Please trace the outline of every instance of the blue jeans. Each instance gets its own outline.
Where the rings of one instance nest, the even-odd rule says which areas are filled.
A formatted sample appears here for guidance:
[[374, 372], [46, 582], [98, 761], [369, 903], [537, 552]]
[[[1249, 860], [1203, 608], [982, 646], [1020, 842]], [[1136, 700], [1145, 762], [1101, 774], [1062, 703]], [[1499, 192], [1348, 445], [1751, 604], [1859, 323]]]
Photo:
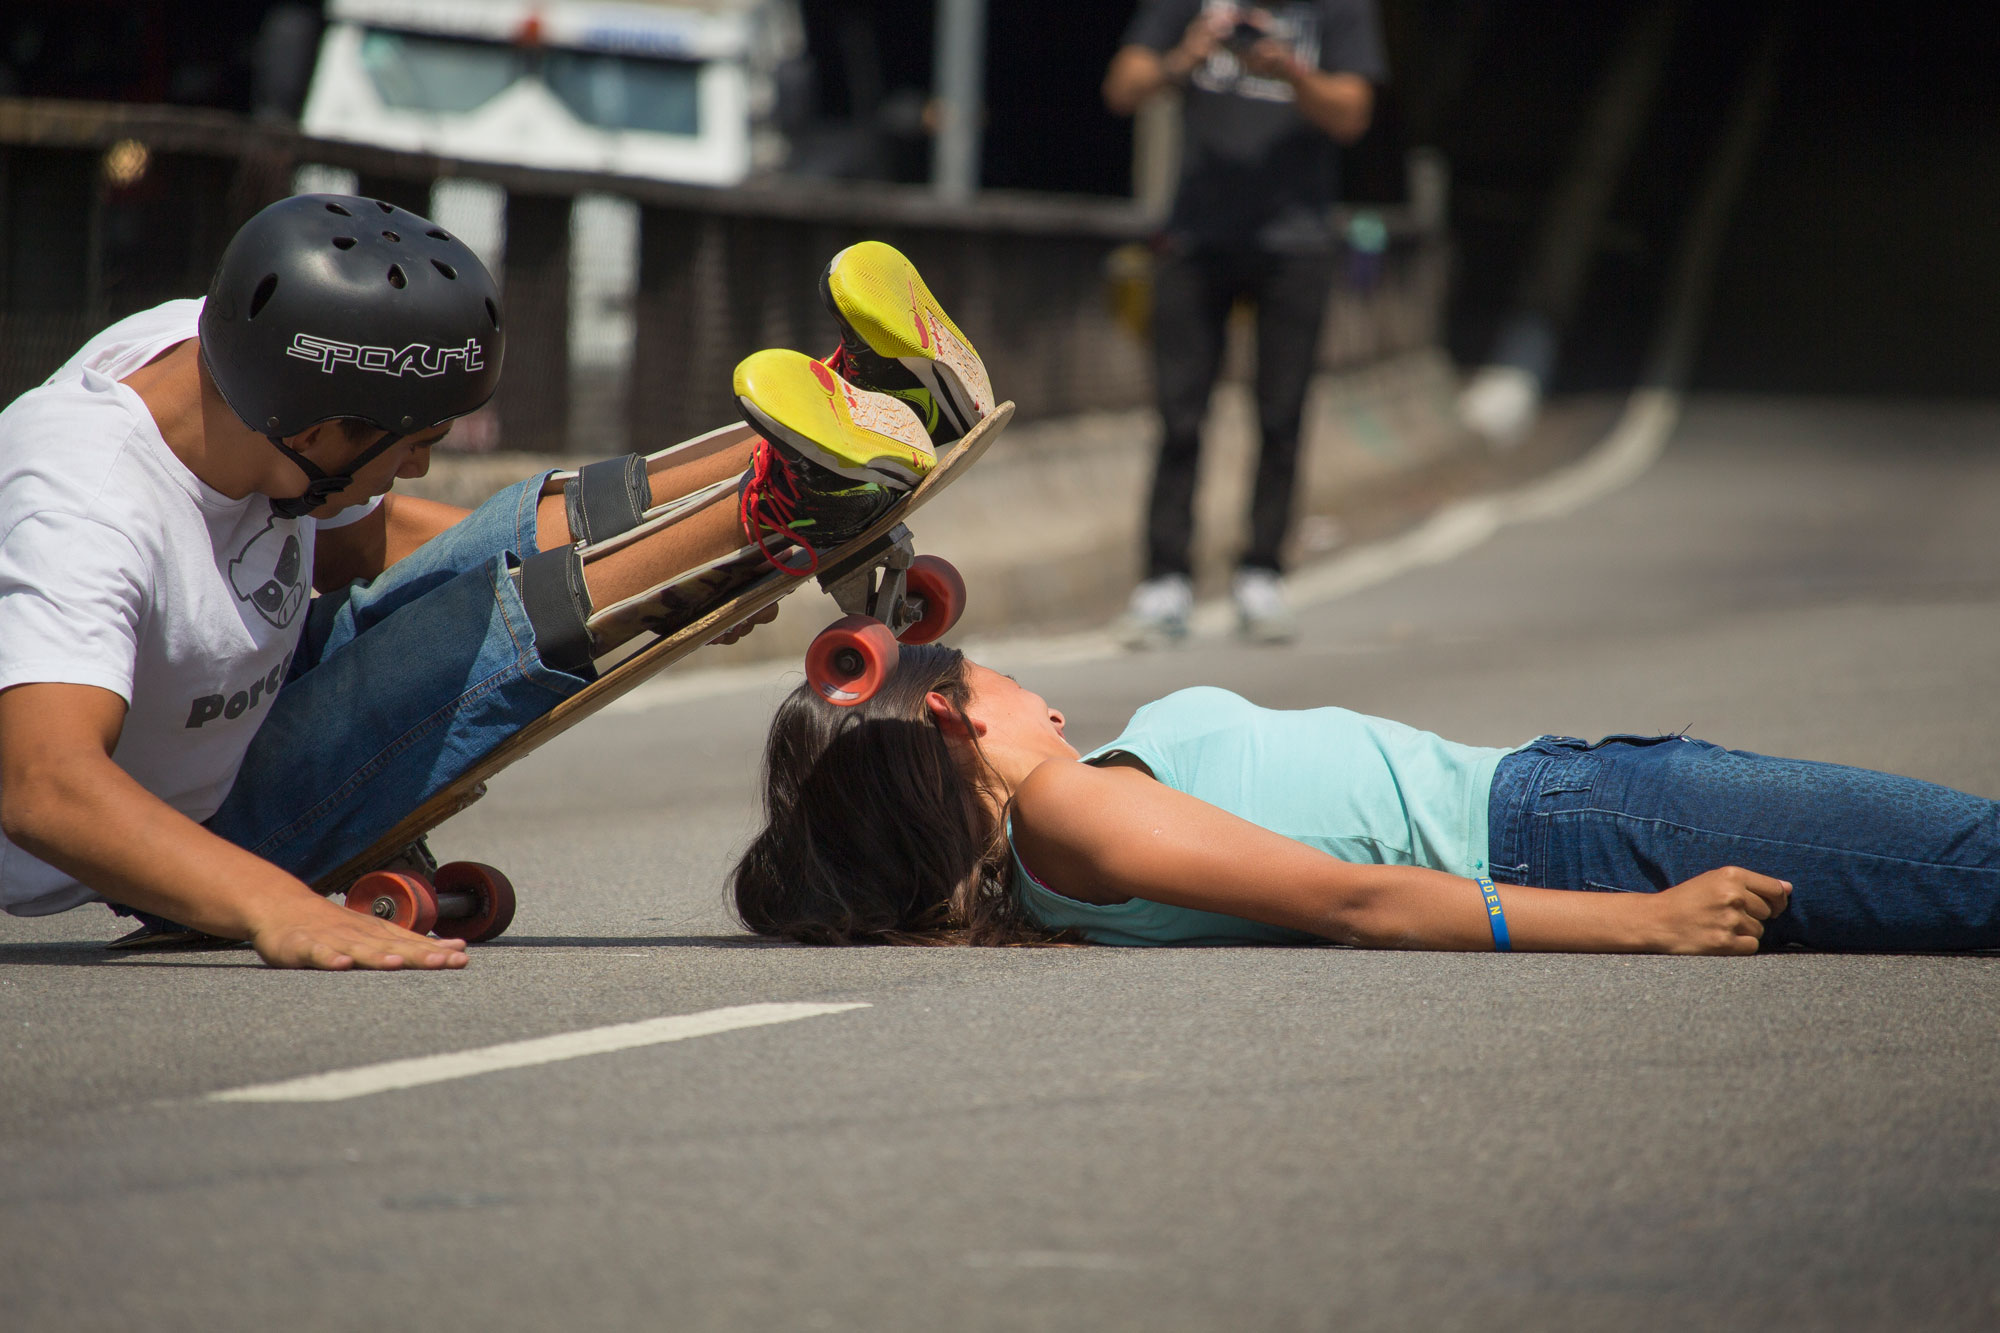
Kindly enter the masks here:
[[288, 674], [222, 806], [206, 823], [209, 829], [310, 882], [356, 855], [506, 738], [588, 684], [588, 679], [543, 664], [511, 571], [519, 556], [536, 552], [536, 506], [543, 475], [502, 490], [470, 515], [373, 579], [315, 599]]
[[1793, 883], [1791, 906], [1768, 923], [1763, 945], [1866, 950], [1962, 950], [2000, 947], [2000, 804], [1942, 786], [1863, 769], [1761, 756], [1679, 736], [1613, 736], [1594, 744], [1570, 737], [1544, 737], [1500, 761], [1489, 804], [1492, 874], [1500, 882], [1582, 891], [1655, 892], [1722, 865], [1735, 865]]

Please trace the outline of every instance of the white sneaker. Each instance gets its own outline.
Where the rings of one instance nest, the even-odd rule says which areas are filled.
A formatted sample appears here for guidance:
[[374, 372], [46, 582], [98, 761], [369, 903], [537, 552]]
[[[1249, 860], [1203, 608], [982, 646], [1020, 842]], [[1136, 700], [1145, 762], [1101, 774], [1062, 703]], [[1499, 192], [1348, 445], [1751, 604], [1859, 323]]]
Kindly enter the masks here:
[[1173, 574], [1146, 580], [1134, 589], [1125, 612], [1114, 629], [1117, 638], [1126, 647], [1136, 649], [1163, 647], [1179, 642], [1186, 637], [1193, 600], [1191, 580], [1185, 575]]
[[1296, 621], [1285, 594], [1282, 578], [1273, 571], [1255, 568], [1243, 568], [1235, 574], [1232, 583], [1232, 594], [1238, 616], [1240, 630], [1244, 637], [1256, 642], [1277, 644], [1291, 642], [1296, 636]]

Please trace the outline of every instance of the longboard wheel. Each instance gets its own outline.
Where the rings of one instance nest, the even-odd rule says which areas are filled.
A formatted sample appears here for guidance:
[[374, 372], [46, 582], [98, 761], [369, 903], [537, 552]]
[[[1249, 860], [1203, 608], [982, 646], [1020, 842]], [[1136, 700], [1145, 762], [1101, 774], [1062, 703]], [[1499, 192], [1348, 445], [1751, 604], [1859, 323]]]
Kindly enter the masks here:
[[496, 938], [510, 926], [516, 911], [516, 893], [507, 876], [493, 866], [475, 862], [450, 862], [439, 867], [433, 878], [440, 909], [434, 928], [441, 937], [463, 938], [467, 943], [480, 943]]
[[430, 886], [419, 876], [397, 871], [376, 871], [362, 876], [348, 889], [345, 901], [348, 908], [393, 923], [420, 935], [429, 933], [437, 924], [438, 901]]
[[897, 636], [900, 642], [915, 645], [929, 644], [940, 638], [956, 624], [965, 609], [967, 595], [963, 578], [951, 563], [939, 557], [927, 554], [915, 556], [905, 575], [905, 596], [923, 599], [924, 611], [920, 619], [907, 627]]
[[816, 636], [807, 651], [805, 662], [807, 680], [821, 697], [838, 706], [852, 706], [865, 702], [880, 689], [894, 669], [898, 653], [897, 641], [884, 623], [865, 615], [848, 615], [830, 625]]

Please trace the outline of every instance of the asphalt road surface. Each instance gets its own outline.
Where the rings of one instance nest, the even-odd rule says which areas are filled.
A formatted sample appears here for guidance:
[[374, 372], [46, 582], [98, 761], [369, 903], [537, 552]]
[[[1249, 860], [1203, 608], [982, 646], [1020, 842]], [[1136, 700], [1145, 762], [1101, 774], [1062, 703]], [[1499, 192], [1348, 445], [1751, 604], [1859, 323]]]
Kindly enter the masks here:
[[[0, 1325], [10, 1329], [997, 1329], [1990, 1328], [2000, 1323], [2000, 959], [1779, 954], [1742, 960], [1393, 954], [1337, 950], [812, 950], [752, 942], [727, 912], [722, 876], [753, 825], [755, 758], [775, 688], [758, 682], [600, 717], [520, 765], [434, 839], [440, 854], [497, 861], [524, 890], [517, 926], [459, 975], [281, 975], [239, 951], [136, 957], [101, 952], [116, 926], [102, 909], [0, 925]], [[2000, 406], [1698, 398], [1661, 461], [1634, 484], [1569, 518], [1511, 528], [1466, 556], [1308, 611], [1296, 647], [1253, 651], [1219, 640], [1169, 654], [1119, 658], [1004, 646], [989, 656], [1063, 707], [1081, 744], [1109, 739], [1136, 705], [1186, 683], [1221, 683], [1271, 706], [1341, 703], [1478, 743], [1675, 728], [1744, 748], [1871, 765], [2000, 795]], [[227, 1103], [207, 1094], [306, 1075], [734, 1006], [804, 1002], [867, 1007], [331, 1101]]]

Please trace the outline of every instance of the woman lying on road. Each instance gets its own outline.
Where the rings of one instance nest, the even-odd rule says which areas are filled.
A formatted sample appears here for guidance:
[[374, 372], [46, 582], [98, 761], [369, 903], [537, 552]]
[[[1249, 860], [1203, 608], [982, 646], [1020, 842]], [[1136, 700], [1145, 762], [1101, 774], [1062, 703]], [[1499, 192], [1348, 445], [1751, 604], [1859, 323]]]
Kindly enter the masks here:
[[897, 672], [868, 704], [838, 709], [802, 686], [780, 707], [767, 745], [765, 826], [734, 871], [737, 910], [753, 931], [807, 942], [1012, 944], [1067, 939], [1119, 945], [1334, 942], [1367, 947], [1744, 954], [1775, 945], [1879, 951], [2000, 948], [2000, 805], [1956, 790], [1867, 770], [1748, 754], [1681, 737], [1541, 738], [1516, 750], [1473, 747], [1339, 708], [1267, 711], [1219, 688], [1185, 689], [1138, 710], [1119, 738], [1083, 757], [1064, 740], [1064, 715], [1012, 680], [944, 647], [902, 647]]

